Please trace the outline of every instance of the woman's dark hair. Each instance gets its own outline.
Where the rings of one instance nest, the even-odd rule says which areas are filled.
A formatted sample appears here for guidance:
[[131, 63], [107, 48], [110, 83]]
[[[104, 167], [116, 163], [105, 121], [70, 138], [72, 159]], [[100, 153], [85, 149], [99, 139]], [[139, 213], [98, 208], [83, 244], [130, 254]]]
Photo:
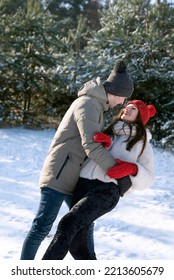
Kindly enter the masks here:
[[[134, 122], [130, 123], [127, 122], [123, 123], [123, 128], [122, 128], [124, 131], [124, 127], [128, 125], [130, 129], [130, 135], [129, 133], [127, 140], [124, 142], [127, 142], [126, 150], [130, 151], [137, 142], [141, 140], [143, 141], [143, 144], [142, 149], [139, 156], [141, 156], [144, 150], [146, 143], [147, 140], [146, 127], [142, 122], [139, 112], [138, 113], [136, 120]], [[103, 132], [112, 137], [113, 139], [116, 134], [114, 130], [114, 127], [117, 122], [121, 120], [121, 116], [123, 112], [123, 110], [121, 110], [121, 112], [117, 115], [115, 119]], [[132, 133], [133, 127], [135, 127], [136, 125], [136, 131], [134, 136]]]

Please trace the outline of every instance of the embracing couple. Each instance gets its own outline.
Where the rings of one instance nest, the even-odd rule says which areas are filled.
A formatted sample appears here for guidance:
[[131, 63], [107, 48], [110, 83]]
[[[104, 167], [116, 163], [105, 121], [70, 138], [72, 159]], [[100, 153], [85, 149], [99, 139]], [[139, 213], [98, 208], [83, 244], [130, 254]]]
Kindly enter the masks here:
[[73, 102], [63, 118], [56, 132], [51, 144], [41, 172], [39, 183], [41, 191], [41, 196], [39, 208], [30, 230], [23, 244], [21, 256], [21, 260], [33, 260], [41, 243], [49, 233], [57, 216], [61, 206], [65, 200], [70, 210], [60, 221], [54, 236], [42, 259], [45, 260], [62, 260], [69, 251], [75, 260], [97, 260], [94, 247], [93, 230], [94, 221], [98, 218], [112, 210], [117, 204], [120, 198], [136, 189], [143, 189], [152, 184], [154, 177], [154, 172], [153, 151], [150, 142], [151, 134], [147, 125], [149, 119], [155, 115], [157, 109], [152, 105], [146, 105], [142, 100], [132, 100], [128, 102], [104, 132], [104, 113], [119, 104], [123, 104], [132, 94], [134, 89], [132, 80], [127, 71], [127, 66], [124, 60], [118, 59], [108, 78], [103, 84], [99, 78], [86, 82], [78, 93], [78, 98]]

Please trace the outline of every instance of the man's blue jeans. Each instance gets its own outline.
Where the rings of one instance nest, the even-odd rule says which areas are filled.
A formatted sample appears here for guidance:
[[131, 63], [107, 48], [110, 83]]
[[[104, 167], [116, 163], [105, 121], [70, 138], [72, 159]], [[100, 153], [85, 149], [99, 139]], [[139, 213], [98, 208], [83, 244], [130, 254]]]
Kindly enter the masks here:
[[[24, 260], [34, 260], [36, 254], [39, 247], [41, 243], [49, 233], [57, 216], [61, 206], [64, 201], [65, 201], [69, 208], [70, 208], [72, 197], [71, 195], [67, 195], [47, 187], [46, 187], [42, 189], [41, 190], [41, 196], [39, 208], [37, 213], [36, 216], [33, 221], [32, 226], [27, 236], [24, 241], [22, 249], [21, 258], [19, 259]], [[94, 250], [93, 234], [93, 230], [92, 230], [89, 242], [89, 249]]]

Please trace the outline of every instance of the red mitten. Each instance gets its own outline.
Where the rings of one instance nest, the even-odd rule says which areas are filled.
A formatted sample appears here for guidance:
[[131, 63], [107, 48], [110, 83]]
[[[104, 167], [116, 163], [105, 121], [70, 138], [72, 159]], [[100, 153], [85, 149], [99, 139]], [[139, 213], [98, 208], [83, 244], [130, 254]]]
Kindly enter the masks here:
[[132, 163], [119, 160], [117, 160], [115, 161], [119, 164], [114, 167], [110, 168], [107, 173], [107, 175], [111, 178], [119, 179], [124, 177], [128, 175], [136, 176], [135, 175], [137, 174], [138, 170], [138, 168], [136, 164]]
[[107, 136], [109, 135], [102, 133], [104, 132], [99, 132], [95, 134], [94, 137], [94, 141], [98, 143], [103, 143], [103, 145], [105, 148], [109, 148], [110, 147], [112, 142], [110, 136]]

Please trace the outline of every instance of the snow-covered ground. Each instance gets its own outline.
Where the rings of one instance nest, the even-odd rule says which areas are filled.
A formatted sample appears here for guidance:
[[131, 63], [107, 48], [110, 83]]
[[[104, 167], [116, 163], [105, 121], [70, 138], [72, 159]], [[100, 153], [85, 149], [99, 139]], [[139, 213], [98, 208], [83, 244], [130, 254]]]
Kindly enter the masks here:
[[[99, 260], [168, 260], [174, 260], [174, 155], [166, 151], [154, 148], [156, 179], [155, 184], [144, 191], [138, 191], [126, 197], [121, 199], [117, 207], [111, 212], [97, 220], [95, 224], [95, 244], [97, 256]], [[30, 227], [38, 207], [40, 195], [39, 189], [37, 185], [41, 168], [49, 147], [52, 138], [55, 132], [54, 130], [43, 130], [43, 131], [18, 128], [13, 128], [9, 129], [0, 129], [0, 260], [19, 260], [23, 241]], [[40, 260], [47, 247], [51, 240], [49, 236], [42, 244], [35, 259]], [[61, 210], [51, 232], [51, 236], [55, 232], [56, 226], [61, 216], [68, 210], [65, 204]], [[71, 259], [71, 255], [67, 254], [66, 259]]]

